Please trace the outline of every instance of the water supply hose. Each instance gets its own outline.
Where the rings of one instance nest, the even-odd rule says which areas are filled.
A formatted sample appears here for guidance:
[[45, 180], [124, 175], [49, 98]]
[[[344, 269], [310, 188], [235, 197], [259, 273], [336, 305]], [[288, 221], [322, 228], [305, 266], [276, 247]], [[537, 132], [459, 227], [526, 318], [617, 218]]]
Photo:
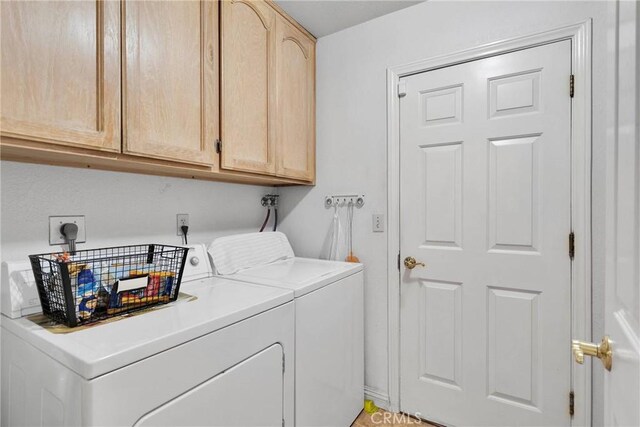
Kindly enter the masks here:
[[270, 207], [267, 211], [267, 214], [262, 226], [259, 231], [262, 232], [263, 232], [268, 222], [270, 215], [271, 210]]
[[277, 230], [278, 220], [278, 212], [277, 207], [274, 207], [274, 222], [273, 231], [275, 232]]

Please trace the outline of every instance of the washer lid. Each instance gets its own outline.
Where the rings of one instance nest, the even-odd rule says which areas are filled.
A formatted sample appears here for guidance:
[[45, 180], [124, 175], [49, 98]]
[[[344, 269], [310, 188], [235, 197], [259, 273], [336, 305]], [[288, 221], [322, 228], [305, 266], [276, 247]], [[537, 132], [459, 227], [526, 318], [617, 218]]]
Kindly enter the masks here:
[[244, 234], [232, 235], [218, 238], [213, 241], [208, 249], [213, 261], [216, 273], [222, 275], [231, 275], [246, 269], [280, 260], [294, 258], [294, 253], [285, 234], [278, 232], [258, 232]]
[[283, 304], [293, 299], [293, 293], [284, 289], [237, 283], [221, 278], [207, 278], [185, 284], [184, 290], [198, 299], [191, 301], [177, 301], [164, 308], [109, 323], [95, 325], [89, 328], [64, 334], [55, 334], [37, 325], [25, 317], [17, 319], [2, 318], [2, 327], [15, 334], [85, 378], [91, 379], [171, 348]]
[[247, 269], [235, 274], [225, 277], [246, 282], [280, 287], [293, 290], [296, 298], [301, 296], [362, 270], [364, 265], [357, 263], [350, 263], [297, 257], [290, 259], [274, 262], [270, 264]]

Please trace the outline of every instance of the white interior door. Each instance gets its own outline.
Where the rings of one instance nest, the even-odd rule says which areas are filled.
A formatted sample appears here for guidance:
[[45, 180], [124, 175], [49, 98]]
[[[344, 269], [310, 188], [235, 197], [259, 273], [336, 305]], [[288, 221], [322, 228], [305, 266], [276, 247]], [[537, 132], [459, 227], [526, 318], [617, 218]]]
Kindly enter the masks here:
[[620, 1], [613, 5], [617, 13], [611, 23], [611, 34], [616, 56], [610, 88], [613, 104], [610, 110], [610, 139], [608, 143], [608, 165], [609, 177], [607, 187], [607, 271], [605, 286], [605, 333], [611, 337], [613, 354], [611, 371], [605, 371], [605, 426], [640, 426], [640, 324], [640, 137], [640, 69], [638, 63], [640, 42], [638, 28], [640, 9], [637, 2]]
[[440, 423], [458, 425], [518, 425], [555, 426], [571, 424], [567, 403], [571, 385], [571, 264], [567, 243], [571, 228], [571, 178], [570, 135], [571, 107], [568, 83], [571, 73], [571, 44], [568, 40], [431, 71], [401, 79], [406, 83], [406, 95], [400, 101], [400, 190], [401, 258], [413, 256], [427, 267], [402, 268], [401, 293], [401, 409]]

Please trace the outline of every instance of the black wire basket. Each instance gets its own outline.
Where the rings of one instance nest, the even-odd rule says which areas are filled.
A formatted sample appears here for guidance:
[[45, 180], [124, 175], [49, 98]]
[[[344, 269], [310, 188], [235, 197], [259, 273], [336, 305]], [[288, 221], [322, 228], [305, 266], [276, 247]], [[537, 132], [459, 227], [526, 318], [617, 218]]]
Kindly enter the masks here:
[[54, 321], [73, 327], [138, 310], [154, 305], [173, 301], [177, 299], [184, 269], [188, 248], [156, 244], [146, 244], [93, 249], [76, 251], [72, 256], [65, 252], [33, 255], [29, 255], [36, 282], [43, 313]]

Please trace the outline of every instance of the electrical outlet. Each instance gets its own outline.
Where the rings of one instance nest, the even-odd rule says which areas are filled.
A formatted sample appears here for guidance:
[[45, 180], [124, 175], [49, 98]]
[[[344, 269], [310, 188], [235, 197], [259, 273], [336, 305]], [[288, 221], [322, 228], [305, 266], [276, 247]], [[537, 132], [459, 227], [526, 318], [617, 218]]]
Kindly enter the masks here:
[[183, 233], [181, 229], [182, 226], [189, 226], [189, 214], [177, 214], [177, 235], [182, 237]]
[[376, 232], [383, 232], [384, 230], [384, 215], [382, 214], [373, 214], [372, 219], [373, 217], [373, 231]]
[[62, 245], [66, 244], [65, 238], [61, 231], [62, 225], [66, 223], [75, 223], [78, 227], [78, 233], [76, 243], [82, 243], [86, 242], [86, 235], [85, 216], [49, 216], [49, 241], [50, 245]]

